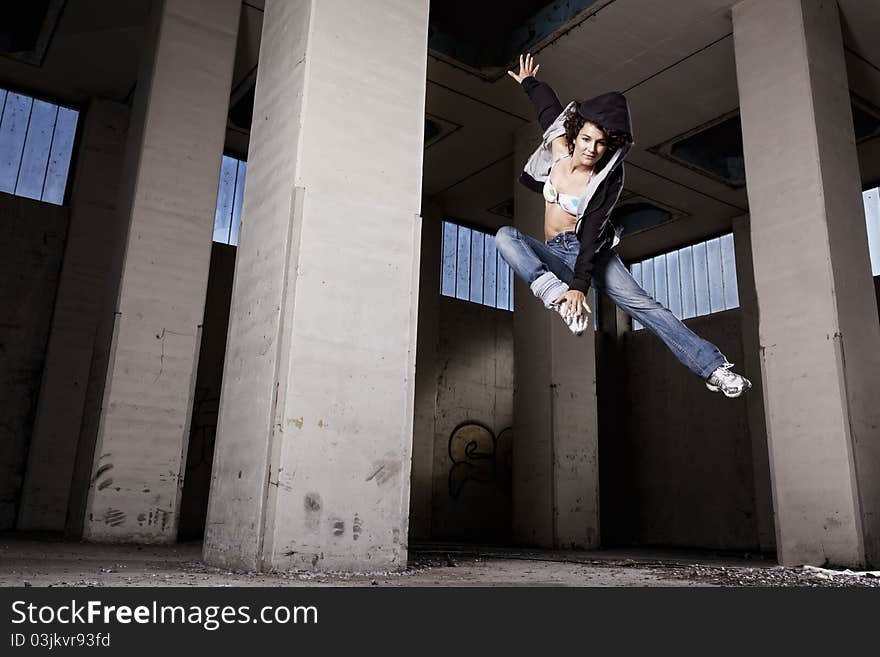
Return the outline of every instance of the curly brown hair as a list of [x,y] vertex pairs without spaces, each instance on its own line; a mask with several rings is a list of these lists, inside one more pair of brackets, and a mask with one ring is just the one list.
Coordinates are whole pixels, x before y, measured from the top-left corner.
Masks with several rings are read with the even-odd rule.
[[630,140],[630,136],[625,132],[607,130],[602,126],[593,121],[589,121],[582,116],[578,111],[576,107],[572,107],[568,112],[564,120],[564,125],[565,133],[569,154],[573,154],[575,142],[578,134],[587,122],[591,123],[603,133],[606,141],[608,155],[620,148]]

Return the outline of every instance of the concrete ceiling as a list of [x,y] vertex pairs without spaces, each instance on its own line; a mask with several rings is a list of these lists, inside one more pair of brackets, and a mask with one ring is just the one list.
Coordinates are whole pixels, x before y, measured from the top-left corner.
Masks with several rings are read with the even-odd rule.
[[[624,241],[623,254],[633,257],[726,230],[731,218],[747,211],[746,193],[650,152],[649,149],[735,110],[738,105],[729,0],[680,0],[660,3],[655,0],[600,0],[531,48],[541,66],[540,77],[553,85],[563,102],[615,89],[626,92],[632,109],[636,140],[627,171],[627,194],[633,202],[649,201],[673,211],[678,218],[671,224],[643,231]],[[512,196],[514,173],[522,165],[513,158],[513,133],[533,120],[531,107],[518,85],[506,76],[492,80],[440,53],[428,52],[427,113],[450,131],[425,149],[424,197],[448,215],[491,229],[509,222],[502,210]],[[137,79],[138,53],[150,7],[150,0],[67,0],[39,66],[0,56],[0,85],[78,106],[93,95],[128,102]],[[850,86],[857,95],[880,108],[880,4],[861,0],[838,0],[842,10]],[[247,95],[255,79],[264,0],[244,0],[242,7],[238,53],[234,71],[232,106]],[[880,137],[860,145],[863,182],[880,182]],[[247,151],[248,132],[230,125],[226,143],[230,151],[244,155]]]
[[150,6],[150,0],[65,0],[58,21],[52,32],[40,65],[35,65],[0,55],[0,85],[71,105],[83,105],[91,95],[124,102],[132,92],[137,76],[139,46],[142,41]]

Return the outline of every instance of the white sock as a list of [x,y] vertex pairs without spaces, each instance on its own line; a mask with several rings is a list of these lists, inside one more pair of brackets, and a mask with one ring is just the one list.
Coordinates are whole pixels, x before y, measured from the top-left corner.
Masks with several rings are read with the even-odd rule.
[[569,290],[569,286],[559,279],[556,275],[551,272],[546,272],[532,282],[530,287],[534,295],[542,301],[546,308],[550,309],[555,301],[563,294]]

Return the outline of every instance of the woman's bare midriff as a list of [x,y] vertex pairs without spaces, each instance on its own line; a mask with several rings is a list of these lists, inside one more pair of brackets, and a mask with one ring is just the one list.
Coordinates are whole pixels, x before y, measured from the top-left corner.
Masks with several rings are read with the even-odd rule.
[[544,225],[545,241],[548,241],[559,234],[568,231],[574,231],[576,225],[577,219],[573,216],[564,210],[557,204],[545,203],[545,221]]

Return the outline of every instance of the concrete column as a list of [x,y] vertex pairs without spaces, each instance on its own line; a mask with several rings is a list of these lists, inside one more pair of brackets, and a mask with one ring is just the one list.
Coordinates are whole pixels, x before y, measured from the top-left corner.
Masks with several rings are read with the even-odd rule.
[[[522,281],[515,282],[514,345],[515,378],[513,467],[514,537],[519,544],[546,547],[596,548],[599,544],[598,486],[598,460],[595,341],[594,331],[589,330],[580,337],[574,336],[559,317],[545,309]],[[542,197],[516,182],[514,195],[515,223],[517,229],[543,240],[544,203]],[[515,162],[521,166],[538,143],[541,135],[536,124],[520,128],[515,137]]]
[[17,524],[19,530],[64,530],[73,471],[98,320],[102,308],[110,263],[107,236],[115,233],[116,208],[130,109],[118,103],[96,99],[91,102],[83,117],[78,158],[70,199],[70,222],[44,367]]
[[836,3],[817,0],[748,0],[734,7],[733,20],[751,222],[752,246],[759,315],[759,334],[779,560],[783,564],[831,564],[862,566],[880,558],[880,405],[876,402],[880,380],[880,328],[872,283],[838,7]]
[[240,10],[239,0],[166,0],[155,3],[148,41],[142,53],[142,67],[133,109],[119,204],[123,248],[114,264],[120,273],[103,311],[114,315],[96,435],[83,531],[85,539],[100,541],[168,542],[175,539],[200,331],[209,266],[214,216]]
[[753,265],[749,215],[736,217],[732,222],[740,309],[743,361],[739,370],[748,374],[754,387],[745,397],[749,431],[752,448],[752,462],[757,543],[763,553],[774,552],[776,548],[773,511],[773,506],[762,381],[758,375],[761,370],[758,307]]
[[236,568],[342,570],[405,568],[413,414],[428,1],[375,0],[365,12],[342,0],[268,0],[264,19],[240,244],[238,250],[204,553],[207,562]]

